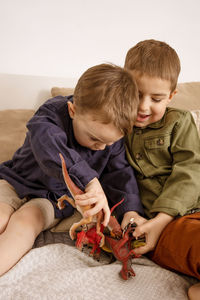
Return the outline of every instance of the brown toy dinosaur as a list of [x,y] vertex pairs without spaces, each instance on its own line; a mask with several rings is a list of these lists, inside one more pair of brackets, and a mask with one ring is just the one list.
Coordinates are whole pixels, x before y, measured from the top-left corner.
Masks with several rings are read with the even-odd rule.
[[[57,204],[59,209],[63,209],[65,206],[64,202],[65,200],[68,202],[75,208],[80,212],[83,217],[79,222],[73,224],[70,229],[69,233],[72,240],[76,239],[76,234],[75,232],[78,227],[89,224],[94,223],[96,224],[96,230],[97,234],[101,237],[101,243],[99,244],[103,245],[104,243],[104,236],[102,232],[101,231],[101,223],[103,219],[103,211],[101,211],[95,215],[85,218],[83,215],[85,211],[90,209],[93,205],[82,206],[76,205],[74,199],[71,198],[66,195],[63,195],[62,197],[58,199],[58,203]],[[61,153],[59,154],[61,159],[63,176],[67,187],[71,194],[73,198],[77,195],[79,194],[83,194],[84,192],[77,187],[73,182],[69,176],[67,170],[65,162],[63,157]]]

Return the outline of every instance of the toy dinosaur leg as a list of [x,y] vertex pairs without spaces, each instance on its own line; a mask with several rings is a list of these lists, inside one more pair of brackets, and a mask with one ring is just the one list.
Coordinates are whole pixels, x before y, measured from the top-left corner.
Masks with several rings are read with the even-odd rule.
[[130,277],[131,277],[135,276],[135,273],[131,266],[131,259],[129,258],[128,260],[124,260],[123,263],[122,270],[121,268],[120,274],[124,280],[126,280]]
[[91,256],[95,257],[95,253],[98,247],[98,244],[97,246],[96,241],[92,241],[92,246],[93,244],[92,249],[90,252],[90,256]]
[[76,208],[75,201],[71,198],[66,195],[64,195],[57,200],[57,205],[60,210],[64,208],[66,205],[64,202],[65,200],[69,203],[75,208]]
[[123,258],[122,263],[123,263],[122,270],[121,269],[120,274],[124,280],[126,280],[130,277],[136,276],[135,275],[135,273],[132,267],[131,268],[132,261],[131,259],[132,257],[137,258],[141,256],[142,255],[138,255],[132,250],[130,250],[127,255],[127,256]]
[[82,219],[78,222],[73,224],[70,229],[69,232],[69,234],[72,240],[73,240],[77,237],[76,236],[75,230],[79,227],[83,225],[85,225],[91,223],[91,218],[85,218],[87,219]]
[[102,211],[100,211],[97,216],[96,231],[96,232],[100,237],[101,235],[101,241],[99,246],[102,247],[103,247],[103,246],[105,243],[105,237],[103,233],[102,234],[103,229],[104,229],[102,224],[101,223],[103,218],[103,214]]
[[97,246],[96,242],[93,246],[92,251],[91,249],[90,255],[94,257],[92,258],[99,260],[100,254],[101,249],[100,248],[98,244]]
[[86,233],[83,231],[82,231],[78,233],[77,236],[76,245],[77,249],[82,250],[83,246],[88,244],[88,240],[86,236]]
[[99,226],[99,223],[97,223],[96,228],[96,232],[101,238],[101,240],[99,246],[102,247],[104,246],[105,242],[105,237],[103,233],[101,231],[101,223]]

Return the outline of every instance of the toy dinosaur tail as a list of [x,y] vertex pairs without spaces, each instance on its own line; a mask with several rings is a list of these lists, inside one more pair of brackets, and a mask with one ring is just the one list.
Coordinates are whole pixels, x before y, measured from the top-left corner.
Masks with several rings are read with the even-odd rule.
[[116,207],[122,203],[125,199],[123,198],[122,200],[117,203],[112,207],[110,213],[111,211],[111,215],[112,213]]

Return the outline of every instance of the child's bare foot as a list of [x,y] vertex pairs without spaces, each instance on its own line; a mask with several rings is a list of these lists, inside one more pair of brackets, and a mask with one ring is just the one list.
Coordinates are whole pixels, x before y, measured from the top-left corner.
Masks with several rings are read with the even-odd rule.
[[198,284],[193,285],[189,288],[188,293],[189,300],[199,300],[200,298],[200,283],[196,283]]

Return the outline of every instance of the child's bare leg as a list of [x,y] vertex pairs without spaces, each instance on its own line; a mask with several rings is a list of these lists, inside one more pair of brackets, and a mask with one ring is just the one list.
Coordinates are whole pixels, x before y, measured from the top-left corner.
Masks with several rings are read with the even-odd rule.
[[189,288],[188,292],[188,296],[190,300],[199,300],[200,298],[200,283],[198,283],[194,285]]
[[14,211],[14,210],[10,205],[6,203],[0,202],[0,234],[4,231],[7,225],[10,218],[10,217]]
[[6,272],[16,264],[23,256],[26,253],[31,249],[38,234],[43,230],[44,226],[44,218],[42,213],[39,207],[32,205],[27,206],[25,205],[11,215],[10,219],[4,232],[0,236],[0,276]]

